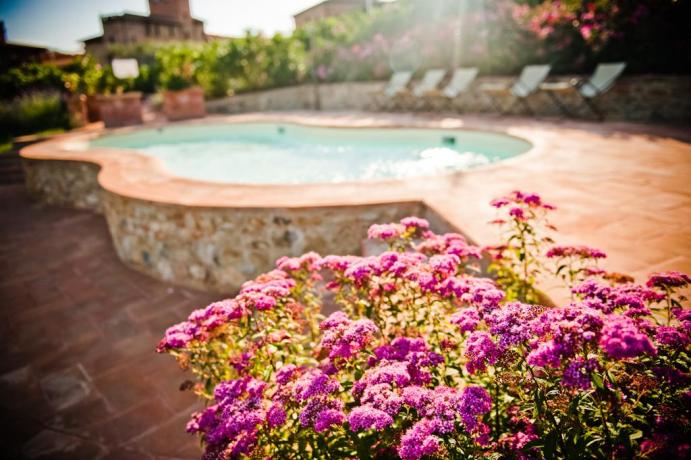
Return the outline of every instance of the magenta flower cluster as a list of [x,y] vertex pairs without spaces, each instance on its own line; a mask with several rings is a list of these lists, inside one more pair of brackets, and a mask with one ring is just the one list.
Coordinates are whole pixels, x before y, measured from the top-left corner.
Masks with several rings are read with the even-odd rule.
[[606,254],[601,250],[582,245],[572,246],[567,246],[557,245],[548,250],[545,255],[548,258],[568,258],[572,257],[584,259],[601,259],[606,257]]
[[352,357],[367,346],[378,332],[377,326],[370,320],[366,319],[362,319],[351,321],[344,312],[339,311],[334,313],[321,323],[320,327],[323,332],[322,338],[320,346],[329,352],[329,358],[334,359],[338,357],[348,359]]
[[[604,258],[604,252],[589,247],[553,245],[543,256],[572,270],[571,301],[559,306],[540,304],[528,296],[531,276],[513,271],[520,249],[539,240],[537,221],[554,208],[537,195],[516,191],[492,202],[518,232],[500,249],[514,254],[492,260],[500,267],[496,277],[481,276],[483,252],[457,233],[435,234],[426,220],[413,217],[370,227],[368,237],[385,241],[389,250],[368,257],[311,254],[279,259],[276,269],[244,284],[236,296],[191,313],[187,320],[168,329],[157,350],[171,353],[200,380],[192,388],[207,402],[206,409],[194,414],[187,427],[204,441],[204,460],[224,460],[240,458],[397,458],[412,460],[431,458],[598,458],[602,452],[612,452],[612,458],[658,458],[662,453],[687,452],[689,433],[691,314],[684,301],[691,278],[678,271],[655,273],[644,283],[588,265],[574,266],[575,261],[593,261]],[[334,312],[324,319],[319,310],[328,306]]]

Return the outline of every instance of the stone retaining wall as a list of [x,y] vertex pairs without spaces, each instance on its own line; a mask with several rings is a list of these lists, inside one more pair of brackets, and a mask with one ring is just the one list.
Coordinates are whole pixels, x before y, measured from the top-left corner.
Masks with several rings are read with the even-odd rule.
[[[366,111],[381,110],[479,112],[495,112],[484,93],[477,90],[481,84],[487,82],[513,82],[513,77],[488,77],[477,78],[471,91],[453,101],[448,101],[442,98],[427,98],[424,103],[411,97],[400,98],[392,103],[381,96],[385,82],[351,82],[296,86],[243,94],[207,102],[207,111],[214,113],[237,113],[261,111],[298,110],[347,110]],[[691,120],[691,76],[641,75],[621,77],[612,89],[594,102],[606,119],[631,121],[678,122]],[[528,104],[536,116],[560,116],[561,112],[545,93],[538,93],[528,97]],[[562,96],[563,104],[572,110],[574,116],[585,118],[595,118],[576,93]],[[498,102],[507,109],[514,101],[508,96]],[[550,81],[568,81],[577,76],[550,77]],[[512,113],[521,114],[523,109],[518,105]]]
[[204,208],[154,203],[128,198],[105,192],[105,213],[118,255],[125,263],[156,278],[194,288],[226,293],[234,292],[247,280],[274,268],[276,259],[285,255],[296,256],[308,251],[316,251],[320,253],[360,254],[362,238],[372,223],[393,221],[409,215],[423,215],[423,205],[419,202],[360,206],[287,209],[271,208],[242,209],[236,208]]
[[351,206],[286,208],[209,208],[151,202],[118,195],[102,189],[97,180],[100,166],[79,161],[38,160],[24,159],[27,189],[32,197],[42,203],[91,210],[105,215],[117,254],[124,263],[157,279],[202,290],[225,293],[232,293],[238,290],[242,283],[274,267],[275,260],[284,255],[299,255],[310,250],[325,254],[360,254],[367,229],[371,224],[394,221],[409,215],[424,216],[428,213],[436,231],[451,231],[450,225],[420,202],[406,202]]
[[94,164],[76,161],[40,160],[22,159],[27,189],[32,198],[46,204],[65,206],[80,209],[86,209],[102,213],[102,189],[98,182],[97,178],[100,167]]

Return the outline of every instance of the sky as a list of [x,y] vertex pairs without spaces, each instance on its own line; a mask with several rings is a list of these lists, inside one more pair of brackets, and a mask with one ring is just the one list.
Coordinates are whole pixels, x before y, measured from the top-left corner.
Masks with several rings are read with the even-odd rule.
[[[148,14],[148,0],[0,0],[0,20],[5,22],[8,41],[37,45],[68,52],[82,51],[81,39],[93,37],[103,33],[99,15],[118,14],[125,11],[140,14]],[[225,35],[239,35],[249,28],[271,34],[278,31],[287,32],[293,29],[292,15],[321,1],[322,0],[190,0],[191,11],[193,16],[205,22],[205,31],[210,34]]]

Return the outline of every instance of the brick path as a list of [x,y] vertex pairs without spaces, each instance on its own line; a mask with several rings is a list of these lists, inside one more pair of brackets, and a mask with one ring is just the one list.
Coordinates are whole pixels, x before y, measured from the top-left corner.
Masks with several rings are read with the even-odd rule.
[[169,286],[153,280],[126,267],[117,260],[103,217],[86,212],[39,206],[29,202],[22,186],[2,186],[0,191],[0,334],[0,449],[3,458],[94,459],[199,459],[198,441],[184,433],[184,425],[197,400],[192,394],[179,392],[178,387],[185,377],[170,357],[155,354],[154,349],[164,329],[184,317],[194,308],[209,303],[213,296]]

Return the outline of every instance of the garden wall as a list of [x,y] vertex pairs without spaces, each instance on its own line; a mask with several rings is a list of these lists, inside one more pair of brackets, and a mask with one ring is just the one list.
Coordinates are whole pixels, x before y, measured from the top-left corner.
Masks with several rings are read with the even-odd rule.
[[23,163],[28,193],[36,200],[45,204],[66,206],[72,208],[93,210],[102,213],[102,189],[98,182],[97,177],[100,166],[90,163],[75,161],[49,160],[33,160],[24,158]]
[[128,265],[158,279],[193,288],[215,292],[230,293],[237,291],[243,282],[275,267],[275,260],[284,255],[296,256],[311,250],[326,254],[361,254],[363,238],[371,224],[398,220],[409,215],[428,216],[437,231],[452,231],[452,227],[443,218],[419,201],[367,205],[285,208],[263,208],[201,207],[151,202],[119,195],[102,189],[97,180],[100,166],[80,161],[42,160],[24,159],[27,189],[32,197],[42,203],[90,210],[104,214],[119,258]]
[[[325,110],[329,111],[348,110],[362,111],[383,110],[386,99],[380,94],[386,83],[381,82],[344,82],[290,87],[244,94],[207,102],[207,111],[214,113],[236,113],[262,111],[301,110]],[[596,101],[596,105],[607,119],[646,122],[679,122],[691,120],[691,76],[640,75],[621,78],[612,89]],[[394,110],[417,111],[493,112],[487,98],[477,89],[483,82],[513,82],[511,77],[480,77],[470,92],[450,103],[441,98],[429,98],[430,105],[421,106],[417,100],[409,97],[399,98]],[[539,93],[529,97],[528,103],[536,116],[558,116],[562,114],[546,94]],[[574,110],[576,117],[595,118],[581,103],[579,96],[574,93],[563,98],[564,105]],[[577,76],[563,76],[550,79],[550,81],[568,81]],[[512,99],[508,97],[499,102],[505,107],[511,105]],[[520,113],[520,106],[514,113]]]
[[416,202],[360,206],[299,208],[294,209],[264,208],[249,209],[189,207],[148,202],[105,193],[105,213],[118,255],[125,263],[158,279],[216,292],[230,293],[238,289],[245,281],[274,268],[276,259],[285,255],[295,256],[311,250],[322,253],[359,254],[363,237],[371,224],[396,220],[409,215],[421,215],[423,205]]

